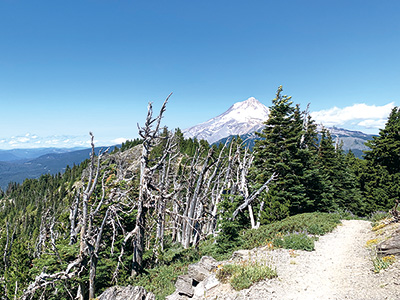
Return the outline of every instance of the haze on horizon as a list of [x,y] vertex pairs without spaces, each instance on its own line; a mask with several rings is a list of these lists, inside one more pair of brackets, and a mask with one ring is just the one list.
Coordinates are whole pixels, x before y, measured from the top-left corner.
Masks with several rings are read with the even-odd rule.
[[203,1],[199,3],[188,1],[155,1],[109,2],[75,1],[64,2],[44,1],[34,2],[22,1],[0,1],[0,101],[1,105],[0,132],[0,149],[39,147],[74,147],[87,145],[89,130],[94,132],[98,145],[108,145],[137,137],[137,123],[143,124],[146,115],[148,102],[153,101],[155,112],[169,93],[173,92],[163,123],[170,128],[187,128],[206,121],[222,113],[235,103],[253,97],[269,107],[278,86],[283,85],[284,93],[293,96],[293,101],[300,104],[303,110],[309,102],[312,115],[317,123],[370,133],[378,133],[378,128],[382,128],[392,108],[400,104],[400,63],[398,53],[400,24],[396,21],[400,6],[399,1],[284,1]]

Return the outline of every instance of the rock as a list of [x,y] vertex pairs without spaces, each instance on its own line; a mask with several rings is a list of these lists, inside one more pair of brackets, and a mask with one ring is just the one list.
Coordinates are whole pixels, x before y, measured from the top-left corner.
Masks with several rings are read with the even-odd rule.
[[[192,298],[195,296],[195,298],[201,298],[205,291],[214,287],[219,283],[212,271],[217,267],[218,263],[214,258],[207,256],[203,256],[199,262],[188,266],[188,274],[184,275],[178,276],[177,280],[175,284],[176,289],[174,293],[166,297],[167,300],[179,300],[183,299]],[[214,280],[209,280],[210,277],[214,277]]]
[[381,243],[377,246],[378,254],[385,255],[400,255],[400,231],[396,231],[392,237],[385,241]]
[[185,295],[191,297],[193,296],[194,292],[192,282],[193,284],[193,282],[192,278],[187,275],[181,275],[180,277],[179,275],[175,284],[176,290],[177,293],[181,295]]
[[107,289],[98,297],[98,300],[154,300],[156,299],[154,294],[150,292],[147,292],[143,287],[139,286],[133,286],[129,285],[125,287],[121,286],[114,286]]
[[208,276],[205,280],[199,283],[194,289],[194,296],[199,298],[202,299],[202,295],[203,296],[212,289],[220,284],[220,283],[216,277],[215,274],[211,274],[213,275]]
[[203,256],[199,262],[188,266],[188,276],[198,283],[202,281],[209,276],[211,271],[216,268],[217,264],[217,261],[213,258],[208,256]]
[[214,273],[213,275],[208,277],[204,282],[205,290],[207,291],[215,287],[219,284],[220,284],[219,280],[216,277]]

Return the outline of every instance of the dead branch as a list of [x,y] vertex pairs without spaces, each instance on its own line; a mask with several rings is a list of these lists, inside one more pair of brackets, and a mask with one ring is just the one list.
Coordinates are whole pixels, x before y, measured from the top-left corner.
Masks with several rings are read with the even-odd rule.
[[261,187],[248,198],[244,200],[244,203],[243,203],[236,209],[232,215],[232,220],[234,220],[239,212],[240,211],[241,211],[251,204],[261,192],[265,189],[266,189],[268,193],[268,185],[269,183],[277,178],[277,174],[274,172],[268,180],[264,183],[262,187]]

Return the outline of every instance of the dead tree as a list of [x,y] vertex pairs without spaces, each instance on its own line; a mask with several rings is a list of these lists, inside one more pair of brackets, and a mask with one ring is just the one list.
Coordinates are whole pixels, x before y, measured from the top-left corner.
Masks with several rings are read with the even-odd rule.
[[277,174],[275,173],[273,173],[269,179],[256,191],[250,196],[244,200],[244,202],[234,211],[232,215],[232,219],[234,220],[239,212],[243,210],[251,204],[263,190],[269,191],[268,186],[269,183],[277,178]]
[[[27,299],[32,296],[35,292],[48,286],[52,286],[56,283],[62,280],[69,280],[73,278],[80,277],[89,269],[89,286],[87,290],[85,283],[80,283],[77,293],[76,299],[86,299],[87,293],[90,300],[94,297],[95,290],[94,288],[96,267],[103,231],[109,215],[109,209],[101,218],[99,215],[100,209],[105,202],[104,175],[102,183],[102,196],[100,200],[96,199],[91,199],[99,179],[100,169],[100,162],[105,152],[100,151],[96,162],[94,146],[94,136],[90,132],[92,149],[90,157],[89,172],[86,185],[78,193],[71,208],[70,219],[71,224],[70,235],[70,244],[76,243],[77,232],[80,231],[79,249],[79,253],[75,260],[69,263],[65,270],[52,274],[48,274],[43,270],[28,287],[24,292],[21,299]],[[57,253],[55,242],[54,223],[54,217],[48,217],[46,213],[42,219],[41,233],[39,237],[49,234],[51,238],[50,242],[54,252]],[[38,242],[38,249],[44,245],[44,238],[40,238]],[[102,220],[98,226],[94,224],[95,217],[100,217]]]
[[[137,210],[136,221],[134,229],[126,234],[121,248],[120,261],[123,254],[126,243],[131,239],[133,240],[133,255],[131,273],[132,276],[136,276],[141,270],[143,266],[143,255],[145,248],[146,215],[149,208],[153,206],[156,198],[153,192],[158,192],[158,202],[171,196],[164,194],[165,190],[156,184],[154,178],[155,172],[161,168],[167,158],[171,153],[172,145],[166,149],[156,163],[151,164],[150,159],[150,154],[152,149],[159,138],[160,124],[161,120],[166,109],[166,105],[171,95],[171,93],[165,100],[157,117],[153,118],[153,113],[152,104],[149,102],[147,117],[144,126],[139,128],[139,134],[143,141],[142,148],[142,152],[140,160],[140,170],[139,195],[135,205]],[[117,274],[119,265],[114,273]],[[160,210],[163,211],[162,204]]]
[[187,200],[184,218],[184,226],[182,232],[182,244],[184,248],[189,248],[195,227],[195,213],[198,208],[199,195],[205,179],[205,175],[209,168],[209,162],[211,158],[213,152],[213,148],[210,148],[208,152],[207,156],[203,163],[202,167],[197,177],[193,192]]

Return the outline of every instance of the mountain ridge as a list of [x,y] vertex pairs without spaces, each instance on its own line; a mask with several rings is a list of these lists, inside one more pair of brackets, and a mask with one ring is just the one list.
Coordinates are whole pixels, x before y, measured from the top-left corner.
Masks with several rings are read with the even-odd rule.
[[[268,118],[270,109],[253,97],[247,98],[247,100],[233,104],[227,111],[207,121],[191,127],[182,131],[186,138],[192,138],[205,139],[211,144],[225,143],[227,139],[230,139],[236,136],[240,136],[245,141],[248,146],[252,147],[258,138],[255,134],[256,131],[260,132],[264,128],[264,123]],[[326,127],[330,132],[333,138],[343,142],[343,150],[347,151],[351,150],[358,157],[362,157],[364,151],[369,149],[365,144],[365,142],[372,139],[374,135],[364,133],[360,131],[354,131],[342,128],[334,127]],[[319,124],[317,130],[320,132],[324,126]]]
[[[90,158],[91,148],[86,148],[80,150],[64,152],[62,153],[51,152],[32,159],[22,159],[11,161],[0,161],[0,188],[4,190],[10,182],[22,183],[26,179],[30,179],[37,178],[44,174],[55,174],[64,172],[68,164],[71,168],[73,164],[78,164]],[[98,153],[102,149],[106,149],[106,147],[96,147],[94,152]],[[115,146],[110,147],[111,152]]]

